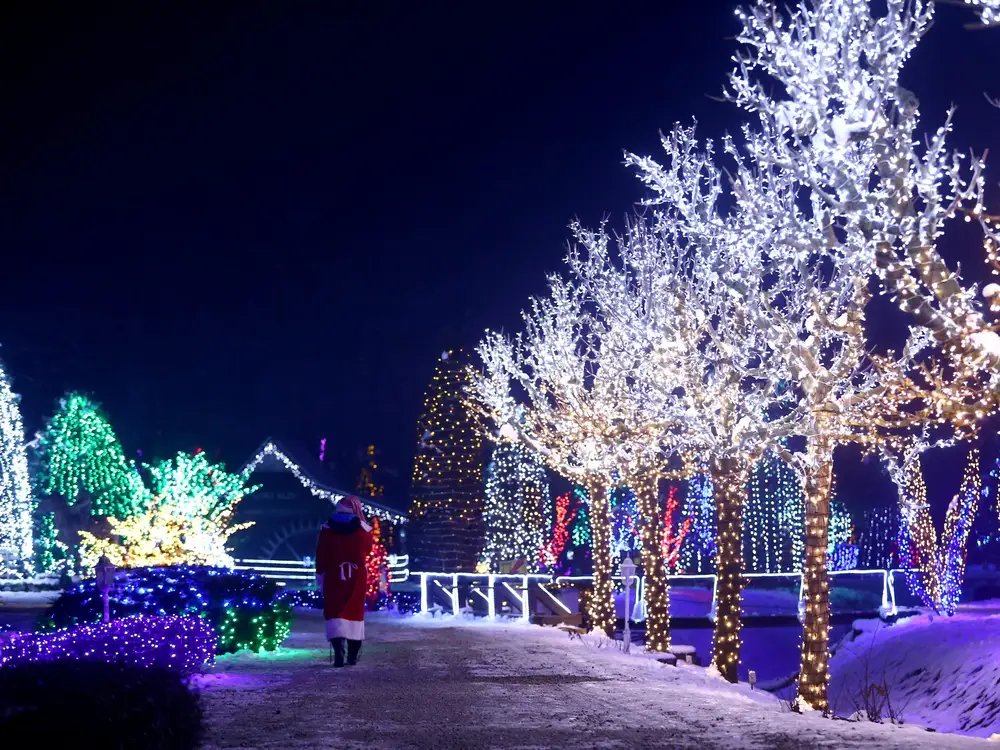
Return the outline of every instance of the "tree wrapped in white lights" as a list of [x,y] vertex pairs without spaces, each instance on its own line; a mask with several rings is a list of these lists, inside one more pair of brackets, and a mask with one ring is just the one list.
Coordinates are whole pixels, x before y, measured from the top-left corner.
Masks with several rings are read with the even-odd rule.
[[765,450],[777,448],[799,419],[791,392],[778,386],[788,376],[782,359],[774,355],[762,328],[748,311],[749,290],[732,288],[726,276],[737,275],[751,285],[763,266],[744,244],[727,241],[727,220],[718,213],[716,203],[722,192],[722,173],[714,164],[711,146],[699,148],[691,128],[676,128],[663,140],[669,161],[664,169],[647,159],[642,165],[664,190],[650,221],[633,220],[614,244],[603,228],[595,232],[574,226],[577,244],[569,259],[571,269],[603,316],[628,332],[627,340],[643,354],[634,378],[656,397],[652,411],[665,430],[660,439],[670,442],[677,451],[705,460],[715,493],[716,527],[717,620],[713,644],[713,666],[728,679],[734,682],[739,661],[742,560],[742,514],[750,468]]
[[[984,164],[980,158],[969,163],[946,147],[954,113],[950,111],[939,128],[926,140],[921,133],[917,98],[898,83],[903,66],[930,27],[935,14],[934,1],[889,0],[885,14],[876,18],[869,3],[852,0],[802,0],[790,17],[776,11],[773,2],[758,1],[749,13],[741,14],[744,28],[738,39],[748,47],[730,81],[729,97],[759,119],[759,133],[749,140],[749,149],[759,164],[789,172],[828,218],[827,255],[849,264],[863,277],[877,264],[880,277],[901,308],[927,329],[960,370],[988,364],[995,373],[1000,362],[1000,339],[983,318],[973,285],[965,289],[940,256],[936,245],[950,220],[983,218]],[[996,21],[995,0],[977,0],[968,4],[980,9],[984,23]],[[988,245],[998,246],[997,228],[983,221]],[[983,415],[980,408],[960,417],[967,424]]]
[[[685,450],[709,458],[717,494],[719,601],[714,663],[729,679],[735,679],[739,640],[740,519],[748,467],[765,451],[776,451],[800,474],[805,496],[805,615],[800,694],[806,703],[822,710],[826,704],[829,615],[827,559],[834,448],[848,442],[890,448],[912,429],[963,415],[975,403],[965,383],[923,359],[929,337],[914,331],[901,353],[867,357],[863,314],[868,303],[867,273],[855,268],[853,255],[830,257],[830,217],[818,195],[805,207],[794,171],[755,163],[726,138],[733,209],[724,215],[717,208],[724,182],[710,143],[701,147],[692,129],[677,127],[663,140],[666,162],[628,156],[652,194],[646,201],[653,214],[648,225],[634,221],[618,243],[619,265],[609,253],[607,236],[576,230],[587,255],[571,254],[570,263],[603,316],[618,318],[634,339],[648,346],[649,380],[664,398],[662,420],[678,426],[676,440]],[[806,452],[790,453],[781,440],[791,434],[806,439]],[[747,150],[752,157],[764,148],[762,135],[746,130]],[[740,466],[739,480],[723,476]]]
[[[478,348],[485,370],[473,375],[471,395],[497,424],[510,426],[544,458],[551,469],[585,485],[590,499],[589,518],[592,534],[593,592],[590,598],[590,618],[596,628],[610,633],[615,624],[611,584],[609,487],[622,481],[656,497],[659,470],[664,460],[663,426],[652,421],[644,382],[635,376],[642,357],[620,328],[589,313],[581,290],[553,276],[548,297],[532,300],[531,309],[524,314],[525,331],[512,339],[490,332]],[[669,611],[666,572],[658,554],[661,533],[655,508],[644,521],[643,542],[651,557],[643,559],[647,585],[652,591],[647,597],[647,647],[659,651],[669,649]],[[520,404],[514,399],[514,387],[526,396]]]
[[540,561],[540,553],[546,541],[548,527],[552,514],[552,503],[545,467],[535,452],[519,441],[501,441],[494,449],[486,470],[485,495],[485,547],[482,556],[487,572],[500,573],[502,561],[524,560],[527,572],[537,571]]
[[32,531],[32,502],[23,431],[18,396],[13,393],[2,363],[0,363],[0,577],[24,575],[31,572],[33,554]]

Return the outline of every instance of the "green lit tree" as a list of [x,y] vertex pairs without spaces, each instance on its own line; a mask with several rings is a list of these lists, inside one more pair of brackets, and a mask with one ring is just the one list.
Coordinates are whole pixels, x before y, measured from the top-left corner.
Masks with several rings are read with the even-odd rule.
[[134,463],[126,459],[120,443],[106,417],[96,403],[81,393],[68,393],[60,402],[60,407],[38,439],[39,474],[36,479],[36,490],[40,496],[62,498],[68,506],[79,506],[79,513],[94,516],[110,516],[123,519],[142,512],[149,499]]

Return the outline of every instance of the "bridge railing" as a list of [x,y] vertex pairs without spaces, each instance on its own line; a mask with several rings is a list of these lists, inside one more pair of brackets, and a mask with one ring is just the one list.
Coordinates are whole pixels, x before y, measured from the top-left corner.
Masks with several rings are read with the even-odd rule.
[[[313,560],[273,560],[249,558],[235,559],[235,569],[250,571],[267,578],[275,580],[279,585],[300,588],[309,587],[315,580],[315,565]],[[405,583],[409,580],[409,556],[390,554],[387,559],[387,573],[389,585]]]

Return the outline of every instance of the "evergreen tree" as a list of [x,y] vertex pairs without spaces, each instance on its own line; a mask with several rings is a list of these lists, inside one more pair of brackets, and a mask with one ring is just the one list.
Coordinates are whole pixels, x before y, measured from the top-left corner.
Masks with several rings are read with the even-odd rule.
[[62,498],[68,506],[82,505],[82,511],[94,516],[111,516],[124,519],[142,512],[148,497],[134,463],[126,459],[120,443],[106,417],[95,402],[80,393],[70,393],[60,401],[60,407],[40,436],[38,446],[40,465],[37,488],[40,495]]
[[32,564],[32,503],[19,402],[19,397],[12,392],[2,363],[0,363],[0,576],[19,575],[31,572]]
[[479,428],[463,401],[466,386],[471,381],[462,350],[442,352],[426,394],[424,408],[417,425],[418,444],[413,471],[411,517],[413,540],[413,569],[435,572],[474,571],[484,542],[484,500],[482,470],[482,438]]
[[497,445],[486,468],[485,499],[485,542],[482,558],[483,565],[489,572],[498,573],[504,561],[525,560],[527,571],[537,571],[540,560],[540,552],[545,542],[552,514],[552,503],[545,468],[535,453],[519,442],[504,442]]

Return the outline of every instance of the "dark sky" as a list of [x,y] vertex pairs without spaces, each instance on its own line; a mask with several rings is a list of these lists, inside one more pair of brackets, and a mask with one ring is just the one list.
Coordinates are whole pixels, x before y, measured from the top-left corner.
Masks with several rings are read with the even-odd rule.
[[[474,345],[485,327],[511,327],[529,295],[544,291],[544,273],[559,270],[571,217],[595,224],[606,211],[618,221],[642,193],[621,163],[623,149],[654,153],[660,129],[696,115],[706,136],[738,128],[739,112],[712,99],[724,83],[737,26],[729,0],[686,3],[596,4],[592,11],[569,4],[409,4],[282,2],[8,4],[0,21],[3,115],[0,125],[0,352],[20,393],[28,429],[37,429],[65,389],[83,389],[102,401],[129,450],[161,455],[201,446],[238,465],[268,433],[329,442],[348,452],[372,440],[399,474],[389,500],[404,505],[422,393],[442,348]],[[947,8],[908,73],[932,122],[952,99],[960,105],[956,145],[999,146],[1000,115],[981,96],[992,84],[1000,32],[965,32],[962,11]]]

